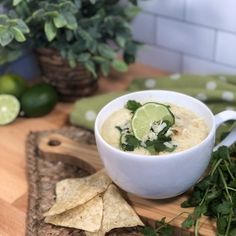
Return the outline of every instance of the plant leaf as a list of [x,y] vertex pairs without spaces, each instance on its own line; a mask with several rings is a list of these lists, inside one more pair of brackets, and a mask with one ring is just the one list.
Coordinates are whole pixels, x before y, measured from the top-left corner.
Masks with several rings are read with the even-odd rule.
[[56,36],[56,34],[57,32],[55,27],[53,23],[51,22],[53,21],[46,21],[44,27],[44,29],[46,36],[48,40],[48,41],[52,41]]
[[125,13],[126,17],[130,20],[132,19],[140,13],[141,9],[142,8],[138,7],[135,6],[133,7],[126,8]]
[[232,210],[232,203],[228,201],[224,201],[224,202],[218,205],[217,208],[217,212],[221,214],[229,214]]
[[89,60],[91,56],[89,53],[83,53],[78,56],[78,60],[81,62],[85,62]]
[[74,0],[74,2],[78,9],[80,9],[82,4],[81,0]]
[[13,0],[13,6],[15,6],[19,4],[19,3],[23,1],[24,0]]
[[67,57],[70,67],[74,68],[77,64],[76,62],[76,58],[72,50],[69,50],[67,53]]
[[12,27],[11,30],[12,30],[14,34],[14,39],[15,37],[16,41],[20,42],[24,42],[26,39],[23,33],[16,27]]
[[28,27],[24,21],[20,19],[17,19],[17,25],[16,25],[18,29],[24,33],[29,33],[30,31]]
[[192,215],[189,215],[182,223],[182,227],[187,229],[192,227],[193,226],[195,221],[194,220],[192,217]]
[[90,61],[88,61],[84,63],[85,68],[90,72],[91,72],[94,77],[97,77],[96,70],[95,71],[95,66],[94,62]]
[[137,102],[134,100],[129,100],[126,104],[126,108],[134,113],[138,108],[142,106],[141,103]]
[[68,29],[75,30],[78,26],[77,21],[74,15],[69,13],[63,13],[65,19],[67,23],[66,22],[66,26]]
[[120,35],[117,35],[116,37],[116,41],[120,47],[124,48],[125,47],[125,43],[126,41],[124,37]]
[[148,227],[144,227],[141,232],[146,236],[156,236],[156,234],[155,229]]
[[127,65],[124,61],[120,60],[117,60],[117,59],[112,62],[112,67],[116,70],[120,72],[126,72],[128,70],[128,66]]
[[96,0],[88,0],[90,1],[90,3],[94,4],[98,1]]
[[105,63],[102,63],[100,67],[101,71],[104,76],[108,76],[108,75],[110,72],[110,64],[107,62],[103,62]]
[[66,39],[67,41],[71,41],[73,38],[73,32],[69,30],[66,30],[65,34],[66,32]]
[[106,62],[106,59],[102,58],[104,57],[97,56],[95,56],[92,58],[95,62],[100,63]]
[[8,17],[6,15],[0,14],[0,25],[5,25],[8,19]]
[[98,46],[98,51],[100,54],[102,56],[108,59],[114,59],[116,56],[116,54],[112,48],[107,45],[103,43],[100,43]]
[[67,23],[67,22],[63,15],[59,13],[59,15],[53,18],[54,25],[58,28],[60,28],[64,27]]
[[5,29],[6,30],[1,30],[0,33],[0,42],[1,46],[5,47],[7,45],[14,39],[14,36],[12,32]]
[[218,218],[216,223],[217,225],[217,230],[219,234],[225,235],[225,231],[227,226],[227,220],[224,218]]

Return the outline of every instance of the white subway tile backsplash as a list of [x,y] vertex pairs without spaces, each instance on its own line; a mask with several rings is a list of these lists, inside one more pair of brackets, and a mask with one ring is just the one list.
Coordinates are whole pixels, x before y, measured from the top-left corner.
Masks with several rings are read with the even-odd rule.
[[178,51],[205,58],[211,59],[213,58],[214,50],[215,31],[211,29],[206,28],[185,23],[168,19],[158,18],[157,31],[157,44]]
[[236,22],[235,17],[236,1],[234,0],[186,0],[186,20],[192,22],[220,29],[231,31],[236,31]]
[[218,74],[216,73],[223,74],[236,74],[236,68],[229,67],[219,64],[209,61],[195,58],[190,56],[184,56],[183,61],[183,67],[182,72],[184,73],[203,74]]
[[139,6],[145,11],[149,13],[155,14],[159,14],[165,16],[173,17],[174,18],[183,19],[184,17],[184,1],[186,0],[139,0]]
[[138,61],[144,64],[150,65],[154,67],[160,68],[163,70],[170,72],[179,72],[181,68],[181,56],[179,53],[171,52],[171,51],[152,46],[144,46],[139,50],[138,55]]
[[218,34],[216,52],[216,61],[226,64],[234,66],[236,66],[236,35],[228,33],[220,32]]
[[156,31],[155,22],[155,16],[149,15],[145,13],[140,13],[133,21],[131,25],[133,36],[136,40],[144,43],[153,44],[155,43],[155,29]]

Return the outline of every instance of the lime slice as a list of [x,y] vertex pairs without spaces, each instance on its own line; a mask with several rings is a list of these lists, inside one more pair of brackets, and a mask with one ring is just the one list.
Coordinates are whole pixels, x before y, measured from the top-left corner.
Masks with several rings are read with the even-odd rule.
[[15,97],[11,95],[7,95],[3,94],[5,95],[0,95],[0,125],[4,125],[9,123],[15,120],[19,113],[20,109],[20,104],[16,97]]
[[154,121],[158,122],[162,120],[164,121],[168,121],[172,124],[174,124],[174,116],[166,105],[155,103],[150,102],[145,104],[136,110],[136,111],[133,116],[131,123],[132,129],[134,134],[137,139],[141,140],[144,136],[149,134],[152,125]]

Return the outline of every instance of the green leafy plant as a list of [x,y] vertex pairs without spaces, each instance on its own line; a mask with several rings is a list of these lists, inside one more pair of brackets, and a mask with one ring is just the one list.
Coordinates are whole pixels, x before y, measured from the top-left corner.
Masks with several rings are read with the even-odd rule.
[[229,148],[223,146],[213,153],[209,168],[208,174],[199,182],[194,187],[189,198],[180,205],[184,208],[195,207],[191,213],[183,212],[168,222],[166,222],[164,217],[161,221],[158,221],[154,227],[145,226],[142,231],[145,236],[168,236],[173,235],[174,228],[169,224],[183,214],[187,214],[187,218],[182,223],[182,228],[187,229],[194,227],[194,235],[199,236],[199,222],[202,216],[207,216],[216,221],[216,235],[221,236],[236,236],[236,160],[235,155],[236,145],[235,143]]
[[0,65],[3,65],[14,61],[18,59],[23,54],[21,50],[17,49],[12,49],[14,48],[9,49],[9,48],[0,47]]
[[236,162],[235,158],[230,155],[231,149],[224,146],[222,146],[215,152],[213,154],[210,165],[210,170],[208,175],[195,185],[193,190],[189,199],[182,203],[182,207],[195,207],[192,213],[188,215],[188,216],[182,225],[185,228],[189,228],[194,227],[196,236],[198,235],[199,225],[199,219],[204,215],[208,216],[216,220],[217,231],[217,235],[227,236],[231,236],[235,235],[236,229]]
[[[78,62],[83,64],[87,70],[91,72],[96,77],[97,73],[101,71],[103,75],[108,75],[111,68],[123,72],[127,70],[127,65],[135,61],[135,56],[138,44],[132,40],[132,34],[128,23],[140,11],[135,0],[129,0],[126,6],[121,5],[120,0],[42,0],[38,1],[32,0],[3,0],[3,6],[7,9],[5,15],[0,14],[0,43],[1,47],[11,47],[19,44],[23,47],[30,47],[34,49],[41,48],[52,48],[57,49],[60,53],[69,63],[71,67],[76,66]],[[117,59],[118,52],[122,52],[121,59]]]

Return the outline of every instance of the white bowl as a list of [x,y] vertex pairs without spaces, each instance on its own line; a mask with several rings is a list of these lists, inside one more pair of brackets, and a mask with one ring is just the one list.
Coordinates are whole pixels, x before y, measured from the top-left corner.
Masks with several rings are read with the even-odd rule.
[[[128,94],[115,99],[102,108],[97,117],[95,123],[95,134],[98,151],[108,174],[115,183],[121,188],[126,191],[145,198],[156,199],[161,199],[176,196],[184,192],[196,183],[205,171],[209,163],[215,140],[215,132],[217,127],[226,120],[232,119],[236,119],[236,112],[230,111],[226,111],[214,116],[207,106],[195,98],[177,92],[158,90],[147,90]],[[104,121],[114,112],[124,107],[128,100],[136,100],[143,103],[153,101],[164,103],[172,103],[186,108],[194,112],[199,116],[203,118],[209,131],[208,136],[199,144],[184,151],[169,154],[161,156],[148,156],[120,150],[108,144],[103,138],[100,133],[101,127]]]

